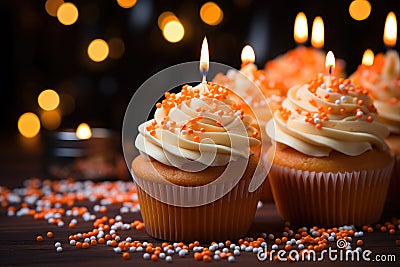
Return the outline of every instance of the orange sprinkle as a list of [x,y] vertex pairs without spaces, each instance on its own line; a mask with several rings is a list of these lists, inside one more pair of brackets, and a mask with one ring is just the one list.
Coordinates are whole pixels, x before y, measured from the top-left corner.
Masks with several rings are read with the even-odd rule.
[[89,243],[87,242],[83,242],[82,244],[82,248],[85,249],[87,249],[89,247]]
[[91,246],[96,246],[97,245],[97,241],[95,240],[91,240],[90,243]]
[[143,230],[145,227],[144,223],[140,223],[136,226],[136,230]]
[[394,229],[390,229],[389,232],[389,234],[393,235],[394,233],[395,235],[395,230]]
[[54,236],[53,232],[49,231],[50,232],[46,232],[48,233],[46,234],[48,238],[52,238]]
[[105,242],[104,238],[99,238],[98,241],[99,244],[104,244]]
[[206,256],[203,256],[202,260],[204,261],[202,262],[211,262],[211,257],[208,255],[204,255]]
[[40,235],[36,237],[36,239],[38,242],[42,242],[43,240],[43,236]]
[[152,254],[154,255],[151,255],[151,260],[153,261],[157,261],[158,260],[158,256],[156,254]]
[[130,258],[130,254],[128,252],[124,252],[122,255],[122,258],[125,260],[129,260]]
[[281,239],[277,238],[275,241],[276,244],[278,245],[282,243]]
[[75,246],[79,248],[83,247],[82,246],[82,242],[76,242]]
[[195,253],[194,254],[194,259],[198,261],[202,260],[203,256],[202,257],[201,253],[197,252]]
[[358,246],[362,246],[363,244],[363,240],[359,239],[358,241],[357,239],[357,244]]

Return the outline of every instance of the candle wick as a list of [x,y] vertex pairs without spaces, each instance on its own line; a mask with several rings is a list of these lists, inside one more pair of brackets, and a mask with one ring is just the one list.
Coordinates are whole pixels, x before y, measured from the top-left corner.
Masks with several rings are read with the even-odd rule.
[[332,76],[332,68],[333,70],[332,65],[329,65],[329,71],[328,71],[330,76],[331,74]]

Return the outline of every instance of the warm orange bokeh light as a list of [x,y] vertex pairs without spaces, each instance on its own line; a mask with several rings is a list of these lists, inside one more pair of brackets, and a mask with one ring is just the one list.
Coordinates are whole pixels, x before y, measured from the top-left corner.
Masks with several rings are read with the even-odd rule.
[[174,13],[167,11],[165,12],[163,12],[158,18],[158,25],[161,30],[163,30],[166,24],[171,21],[176,20],[174,21],[179,21],[179,20],[175,15]]
[[40,130],[40,121],[38,117],[38,116],[33,113],[29,112],[28,112],[21,115],[18,121],[18,129],[21,135],[28,138],[32,138],[36,136],[39,132]]
[[134,6],[137,2],[137,0],[117,0],[118,5],[122,7],[123,8],[130,8]]
[[223,12],[219,6],[216,3],[212,2],[207,2],[201,7],[200,12],[200,16],[203,21],[207,24],[214,26],[220,24],[223,19]]
[[61,122],[61,116],[59,111],[57,110],[52,110],[50,111],[43,111],[41,115],[40,116],[41,122],[44,128],[45,128],[48,130],[54,130],[58,128],[60,126]]
[[387,16],[384,29],[384,37],[383,37],[385,45],[391,47],[395,46],[396,45],[397,37],[397,21],[394,12],[390,12]]
[[324,45],[324,25],[323,21],[321,17],[317,16],[314,20],[312,28],[311,43],[314,48],[322,48]]
[[57,17],[57,13],[58,9],[64,2],[63,0],[47,0],[45,4],[45,7],[46,11],[50,16]]
[[92,135],[92,133],[91,129],[89,125],[85,123],[81,123],[77,128],[76,132],[76,136],[80,139],[90,139]]
[[370,49],[366,49],[364,53],[362,59],[362,64],[366,66],[370,66],[373,65],[374,61],[374,54],[372,50]]
[[104,40],[100,39],[94,39],[89,45],[87,51],[88,55],[90,59],[96,62],[100,62],[104,60],[108,57],[109,53],[109,47],[107,43]]
[[167,41],[172,43],[176,43],[182,40],[184,36],[185,32],[185,30],[181,22],[176,20],[172,20],[168,22],[167,22],[164,27],[162,32],[164,37]]
[[65,25],[71,25],[75,23],[77,21],[79,14],[77,7],[72,3],[70,2],[66,2],[68,3],[64,3],[58,8],[57,13],[57,17],[60,22]]
[[306,42],[307,42],[308,36],[308,28],[307,19],[304,13],[303,12],[299,12],[301,13],[298,13],[295,20],[294,29],[294,38],[297,44],[302,44]]
[[366,0],[356,0],[352,1],[349,7],[349,13],[351,17],[355,20],[359,21],[364,20],[368,18],[371,12],[371,4]]
[[246,45],[243,49],[241,55],[241,59],[243,64],[254,63],[255,61],[255,53],[253,49],[250,45]]
[[38,103],[40,107],[44,110],[48,110],[47,111],[56,109],[59,105],[60,101],[60,97],[59,97],[58,93],[53,90],[49,89],[48,89],[41,92],[38,97]]

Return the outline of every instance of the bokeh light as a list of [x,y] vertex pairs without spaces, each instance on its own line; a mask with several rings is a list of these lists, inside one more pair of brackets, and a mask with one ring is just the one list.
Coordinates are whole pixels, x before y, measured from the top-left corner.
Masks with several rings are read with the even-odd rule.
[[161,30],[163,30],[167,22],[168,23],[170,21],[176,20],[174,21],[179,21],[179,20],[175,15],[174,13],[167,11],[165,12],[163,12],[158,18],[158,25]]
[[302,12],[299,12],[296,17],[294,25],[294,38],[297,44],[302,44],[306,42],[307,42],[308,36],[308,27],[306,15]]
[[66,2],[68,3],[64,3],[58,8],[57,13],[57,17],[60,22],[65,25],[71,25],[75,23],[77,21],[79,14],[77,7],[72,3],[70,2]]
[[366,49],[364,53],[362,59],[362,64],[366,66],[372,66],[374,62],[374,54],[372,50],[370,49]]
[[57,17],[57,12],[59,8],[64,2],[63,0],[47,0],[45,4],[45,7],[46,11],[50,16]]
[[21,115],[18,121],[18,129],[21,135],[28,138],[32,138],[36,136],[39,133],[40,129],[40,121],[37,115],[33,113],[29,112],[28,112]]
[[92,135],[92,132],[90,126],[86,123],[81,123],[77,128],[76,132],[76,136],[80,139],[90,139]]
[[118,5],[122,7],[123,8],[130,8],[134,6],[137,2],[137,0],[117,0]]
[[220,24],[223,19],[223,12],[219,6],[216,3],[212,2],[207,2],[201,7],[200,12],[200,16],[203,21],[207,24],[214,26]]
[[125,51],[125,45],[122,39],[118,38],[112,38],[108,41],[109,49],[110,49],[109,53],[109,57],[113,59],[118,59],[122,57]]
[[57,129],[60,125],[61,123],[61,116],[59,111],[57,110],[52,110],[50,111],[43,111],[40,116],[40,118],[42,126],[48,130],[53,130]]
[[41,92],[38,97],[38,103],[40,107],[44,110],[48,110],[47,111],[56,109],[59,105],[60,101],[60,98],[57,92],[51,89],[48,89]]
[[104,40],[100,39],[94,39],[89,45],[87,51],[88,55],[90,59],[96,62],[100,62],[106,59],[109,54],[109,47],[107,43]]
[[324,45],[324,24],[322,18],[319,16],[318,16],[314,19],[312,29],[311,43],[314,48],[322,48]]
[[163,29],[163,35],[165,39],[169,42],[174,43],[176,43],[182,40],[184,36],[185,32],[184,28],[181,22],[173,20],[168,22]]
[[384,40],[384,44],[387,46],[392,47],[396,45],[397,37],[397,20],[395,15],[394,12],[389,12],[386,19],[384,29],[384,34],[383,38]]
[[371,12],[371,4],[366,0],[356,0],[352,1],[349,7],[349,13],[351,17],[355,20],[360,21],[364,20],[368,18]]

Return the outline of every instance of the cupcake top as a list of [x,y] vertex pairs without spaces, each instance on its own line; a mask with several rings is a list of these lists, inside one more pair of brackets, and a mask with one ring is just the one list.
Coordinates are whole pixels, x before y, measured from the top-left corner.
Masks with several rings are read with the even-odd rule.
[[400,62],[399,55],[395,50],[391,50],[384,54],[380,53],[375,58],[374,63],[370,66],[360,65],[359,67],[352,77],[354,84],[362,86],[369,91],[370,95],[374,99],[374,103],[378,111],[379,119],[388,126],[391,132],[400,134]]
[[[265,64],[265,69],[268,80],[281,83],[286,89],[288,89],[295,85],[304,83],[313,78],[315,74],[325,70],[325,53],[321,50],[302,46],[298,46],[284,54],[279,56]],[[336,60],[336,67],[335,71],[337,76],[344,76],[344,62],[341,60]]]
[[366,90],[359,89],[353,85],[349,79],[319,76],[308,83],[292,87],[288,92],[287,98],[283,101],[281,109],[274,113],[275,125],[271,119],[267,125],[267,134],[277,142],[291,147],[307,155],[315,157],[328,156],[333,149],[346,155],[356,156],[374,148],[386,150],[387,148],[383,138],[389,135],[389,131],[386,126],[376,120],[376,110]]
[[251,147],[260,146],[260,141],[256,138],[260,135],[252,125],[252,116],[244,114],[244,103],[240,103],[232,92],[226,88],[212,83],[203,83],[195,87],[185,85],[179,93],[165,93],[165,98],[161,103],[157,103],[154,118],[144,123],[139,126],[139,134],[136,139],[135,144],[139,151],[148,155],[163,164],[180,168],[195,163],[199,163],[205,166],[222,166],[239,157],[249,158],[251,151]]

